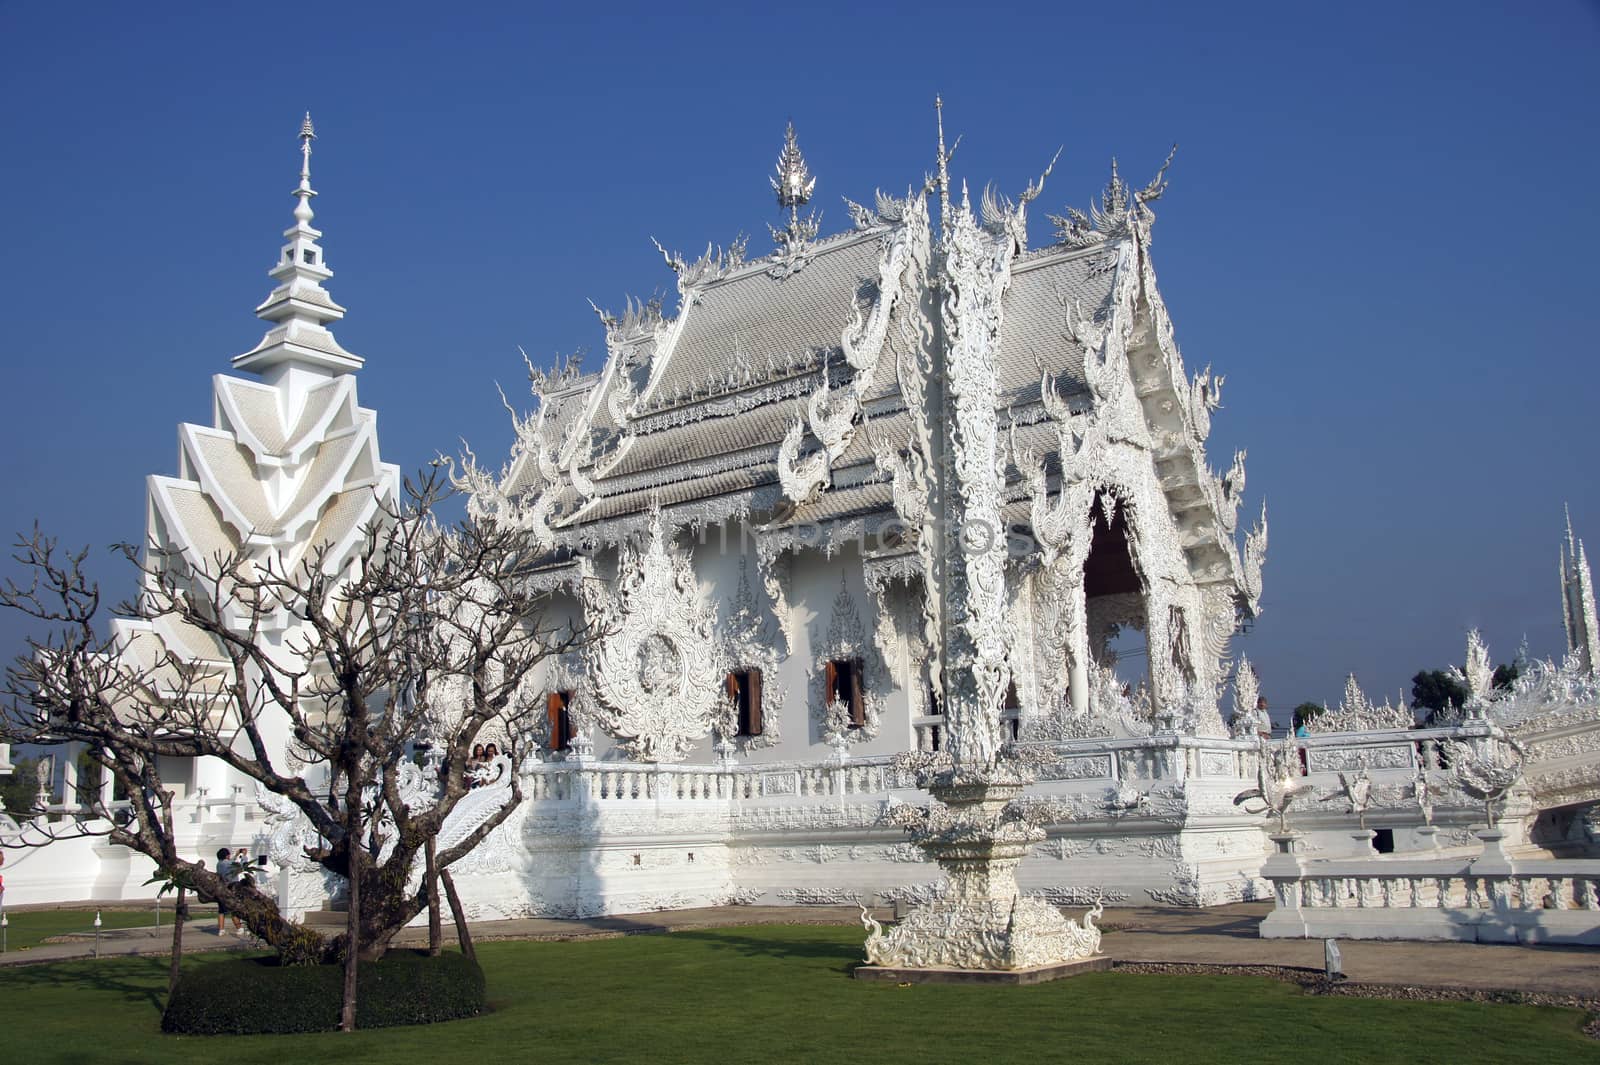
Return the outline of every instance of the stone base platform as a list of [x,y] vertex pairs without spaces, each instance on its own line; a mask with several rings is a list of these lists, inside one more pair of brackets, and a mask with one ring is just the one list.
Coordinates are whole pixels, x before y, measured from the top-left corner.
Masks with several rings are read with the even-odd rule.
[[905,983],[976,984],[1011,986],[1028,986],[1099,971],[1108,971],[1114,966],[1110,956],[1100,955],[1057,964],[1012,970],[990,970],[939,968],[909,968],[862,966],[853,970],[854,979],[880,982]]

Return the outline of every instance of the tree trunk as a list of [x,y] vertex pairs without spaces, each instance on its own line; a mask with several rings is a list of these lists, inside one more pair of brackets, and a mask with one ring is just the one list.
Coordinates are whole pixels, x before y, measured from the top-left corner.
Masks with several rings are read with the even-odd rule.
[[168,992],[169,1001],[176,988],[180,974],[184,928],[188,915],[188,907],[186,890],[180,886],[177,892],[174,914],[174,926]]
[[436,864],[436,842],[434,837],[430,836],[425,844],[425,854],[426,868],[425,872],[428,901],[429,956],[438,957],[442,951],[442,922],[438,880],[438,870]]
[[354,1031],[356,1027],[357,987],[359,958],[361,941],[361,881],[363,849],[361,845],[360,816],[359,809],[360,795],[359,788],[355,786],[351,800],[351,819],[348,856],[348,896],[347,937],[340,1027],[341,1031]]
[[476,961],[475,953],[464,913],[450,873],[447,868],[439,872],[455,921],[462,953],[471,960]]

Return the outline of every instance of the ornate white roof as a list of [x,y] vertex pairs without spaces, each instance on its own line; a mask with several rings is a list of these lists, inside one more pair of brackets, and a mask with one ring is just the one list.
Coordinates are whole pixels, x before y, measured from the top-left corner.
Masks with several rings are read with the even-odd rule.
[[[672,318],[657,305],[631,305],[620,318],[603,313],[609,358],[600,372],[536,386],[539,410],[520,425],[512,462],[499,478],[473,467],[467,474],[479,508],[517,509],[546,528],[550,544],[612,541],[643,526],[643,515],[659,504],[672,520],[699,522],[752,514],[761,520],[831,521],[863,515],[896,516],[881,455],[912,437],[922,402],[902,393],[903,361],[941,341],[939,320],[916,308],[937,300],[944,266],[932,257],[925,189],[901,199],[880,195],[873,210],[850,203],[855,229],[822,240],[792,202],[772,256],[746,262],[742,243],[692,261],[662,250],[677,279],[680,305]],[[1165,169],[1137,192],[1113,168],[1101,202],[1056,218],[1057,241],[1028,251],[1021,208],[1043,188],[1031,185],[1019,204],[985,192],[977,241],[1010,260],[991,346],[997,413],[1011,447],[1039,455],[1049,485],[1063,476],[1060,427],[1070,422],[1073,439],[1097,425],[1102,449],[1130,448],[1143,456],[1141,473],[1122,452],[1098,461],[1079,456],[1070,476],[1150,481],[1164,500],[1176,564],[1197,584],[1232,586],[1246,612],[1256,609],[1266,537],[1264,520],[1241,550],[1235,535],[1244,479],[1242,453],[1222,476],[1209,468],[1204,446],[1223,381],[1206,370],[1191,378],[1177,349],[1149,256],[1150,205],[1165,188]],[[1030,522],[1023,469],[1009,466],[1006,514]],[[791,181],[783,167],[801,168],[797,151],[786,145],[778,185],[811,190],[811,175]]]

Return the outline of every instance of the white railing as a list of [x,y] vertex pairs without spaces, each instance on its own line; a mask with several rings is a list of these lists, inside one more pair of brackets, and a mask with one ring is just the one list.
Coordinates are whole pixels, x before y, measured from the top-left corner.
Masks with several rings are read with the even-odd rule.
[[558,802],[582,799],[601,804],[632,802],[723,802],[781,797],[785,799],[826,797],[881,796],[910,784],[899,779],[887,755],[853,760],[842,765],[827,763],[775,763],[717,766],[659,765],[581,761],[546,763],[529,767],[524,788],[530,800]]
[[1509,859],[1501,848],[1500,830],[1481,831],[1485,852],[1473,858],[1414,859],[1366,858],[1304,862],[1289,849],[1297,840],[1275,835],[1279,851],[1267,861],[1261,874],[1273,883],[1275,908],[1260,927],[1263,938],[1440,939],[1485,942],[1565,943],[1600,944],[1600,860]]

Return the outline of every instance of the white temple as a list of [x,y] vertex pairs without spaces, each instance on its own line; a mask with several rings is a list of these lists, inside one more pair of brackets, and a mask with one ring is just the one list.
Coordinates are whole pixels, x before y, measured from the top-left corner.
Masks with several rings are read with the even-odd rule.
[[[661,249],[679,297],[600,314],[608,356],[597,370],[532,371],[533,402],[502,470],[467,464],[458,474],[475,516],[524,525],[547,552],[530,579],[572,616],[607,619],[603,639],[546,667],[538,685],[549,730],[541,749],[518,751],[526,801],[455,873],[472,916],[587,915],[732,903],[927,902],[939,872],[898,827],[895,804],[919,799],[903,755],[1002,743],[1033,767],[1045,838],[1019,866],[1023,891],[1052,902],[1207,904],[1268,896],[1269,818],[1235,798],[1263,779],[1267,722],[1253,669],[1230,652],[1231,637],[1260,611],[1267,516],[1241,530],[1245,453],[1216,473],[1205,449],[1223,378],[1186,368],[1156,282],[1150,238],[1166,169],[1137,189],[1113,170],[1098,203],[1054,217],[1051,242],[1029,247],[1027,216],[1045,177],[1013,199],[987,188],[976,207],[946,173],[941,131],[939,176],[863,205],[847,201],[853,228],[827,237],[805,208],[816,190],[791,126],[772,183],[783,213],[771,254],[747,259],[745,242],[692,259]],[[270,329],[216,381],[214,426],[181,426],[178,476],[149,479],[149,538],[157,551],[297,559],[319,549],[335,564],[397,488],[398,470],[379,461],[375,413],[357,406],[355,375],[362,365],[327,329],[340,318],[310,205],[308,116],[295,214],[259,315]],[[1373,706],[1352,679],[1344,703],[1278,760],[1322,793],[1296,808],[1305,853],[1339,857],[1469,846],[1483,805],[1449,780],[1438,747],[1537,726],[1533,703],[1595,719],[1599,630],[1587,560],[1570,530],[1560,561],[1570,657],[1508,695],[1481,686],[1461,723],[1418,731],[1406,707]],[[260,806],[223,765],[174,766],[194,852],[253,845],[277,862],[282,903],[296,912],[320,905],[324,884],[296,872],[294,818]],[[1523,785],[1504,804],[1510,846],[1578,845],[1583,805],[1600,799],[1600,764],[1586,749],[1541,763],[1535,746]],[[7,866],[13,902],[140,896],[145,864],[84,840],[23,853]],[[206,660],[217,652],[189,633],[118,630]],[[1146,656],[1117,658],[1129,633],[1142,634]],[[958,588],[955,598],[927,594],[930,572]],[[955,728],[951,716],[977,713],[992,729]],[[73,793],[59,773],[50,797]]]

